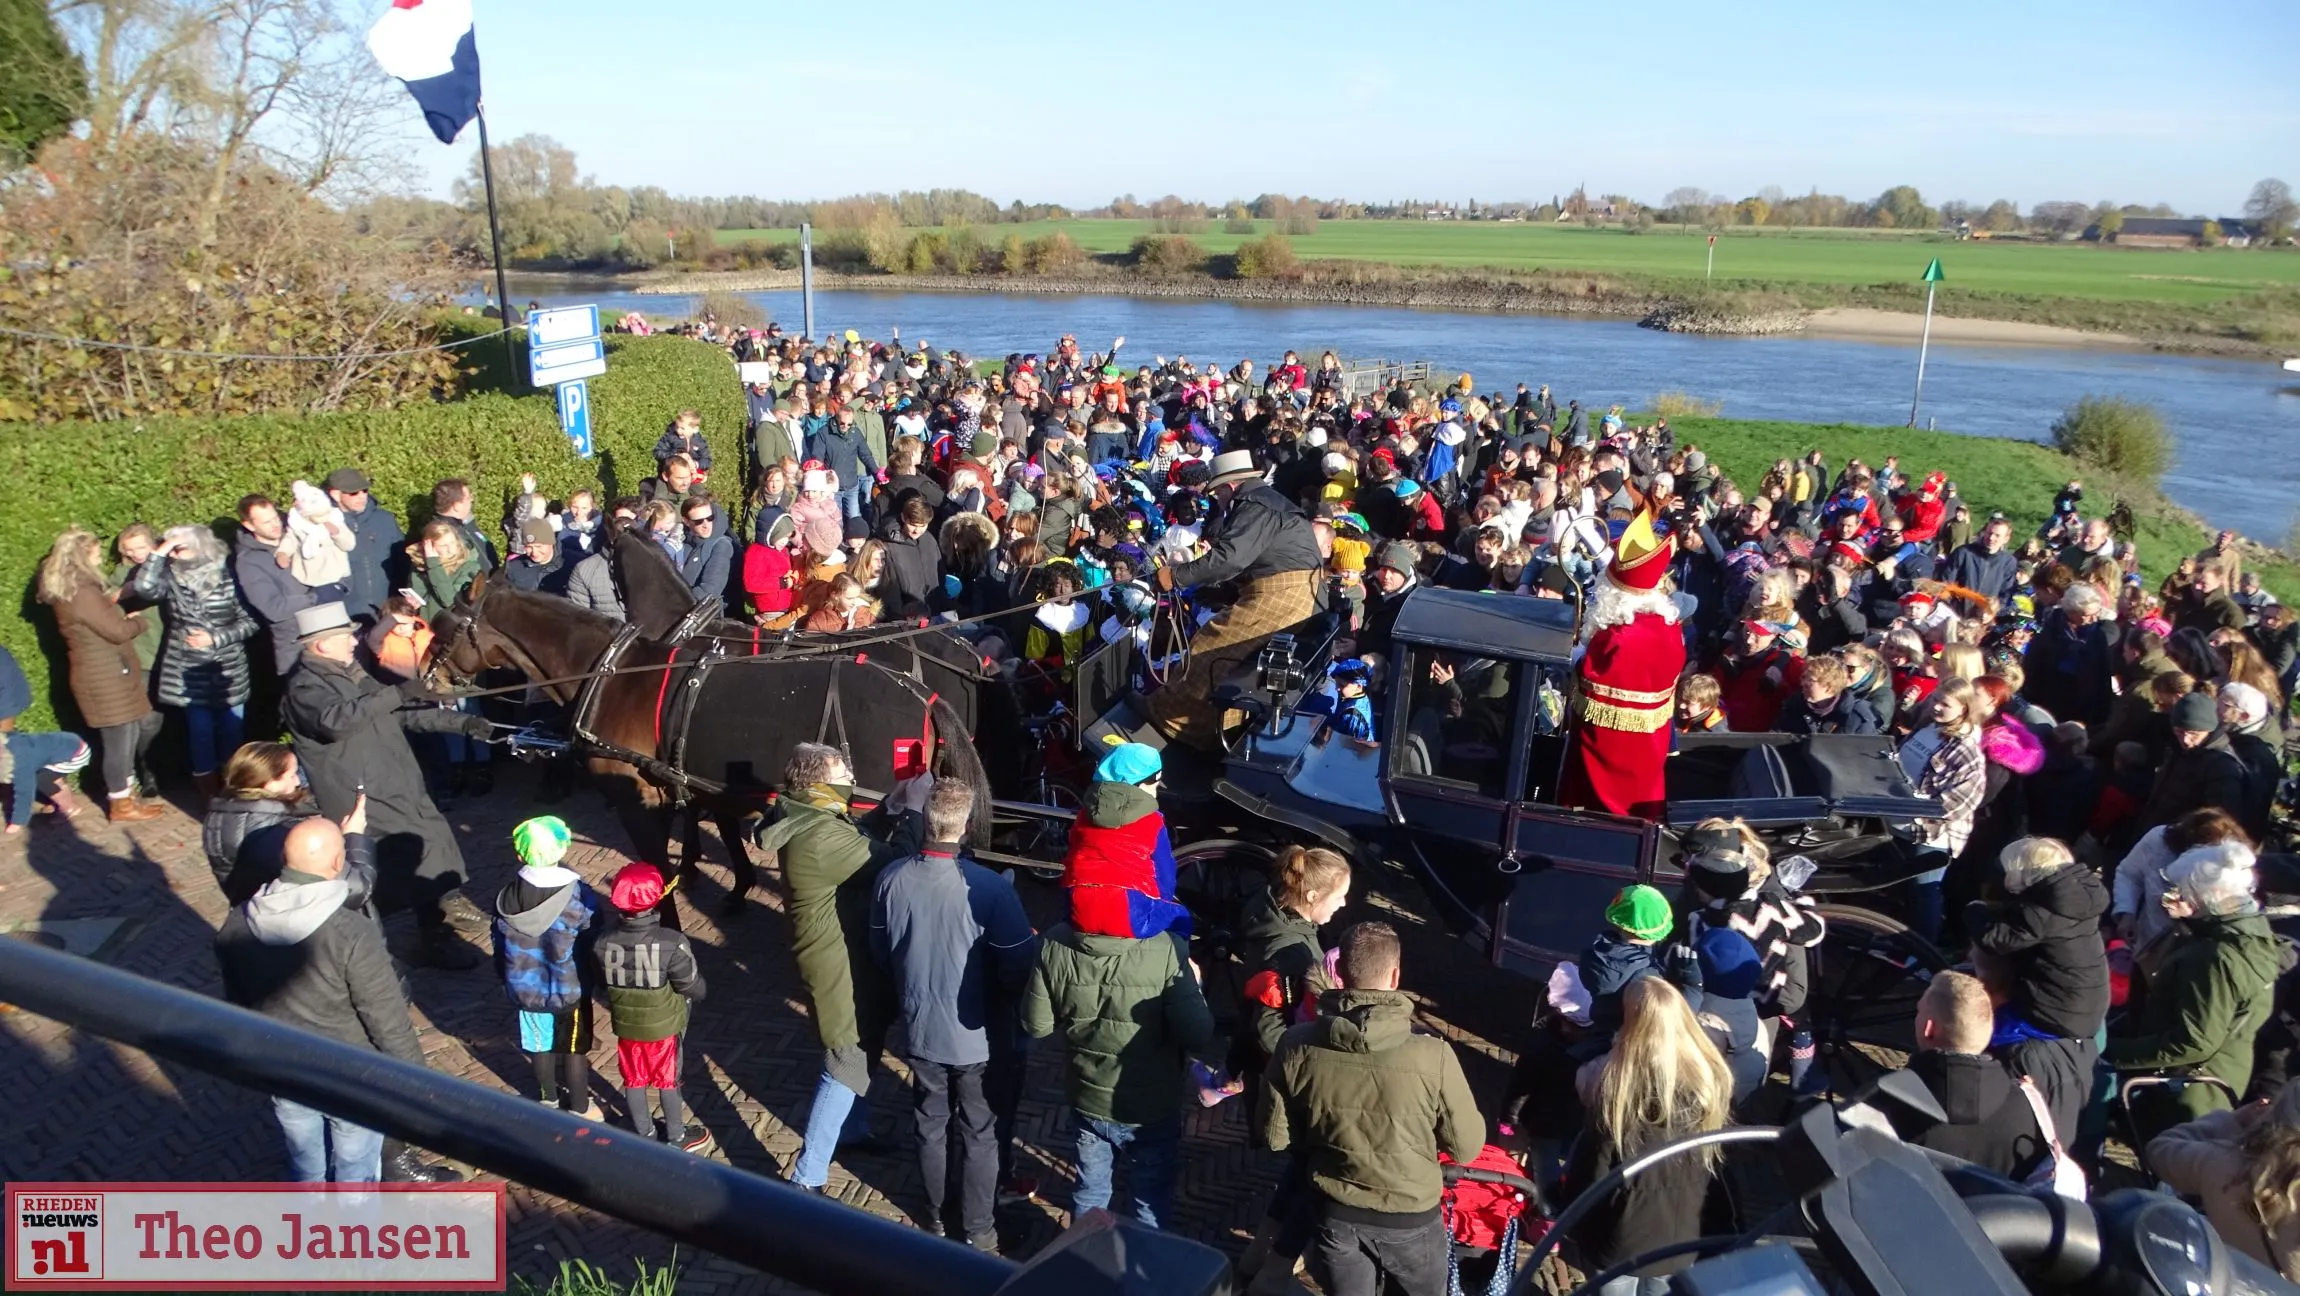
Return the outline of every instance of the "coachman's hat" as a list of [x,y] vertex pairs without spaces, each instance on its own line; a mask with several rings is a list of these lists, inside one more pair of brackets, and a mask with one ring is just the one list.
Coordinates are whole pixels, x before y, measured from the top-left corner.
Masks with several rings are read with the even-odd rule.
[[1217,486],[1250,480],[1261,480],[1264,470],[1256,464],[1250,451],[1238,450],[1223,452],[1215,457],[1211,466],[1212,474],[1209,486]]
[[337,633],[357,633],[357,628],[342,601],[333,601],[298,610],[294,615],[299,643],[310,644]]

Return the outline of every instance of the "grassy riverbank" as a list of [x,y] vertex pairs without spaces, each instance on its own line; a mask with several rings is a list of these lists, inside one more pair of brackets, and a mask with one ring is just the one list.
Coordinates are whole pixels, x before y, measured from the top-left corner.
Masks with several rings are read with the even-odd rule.
[[[1955,241],[1930,233],[1729,229],[1719,233],[1714,278],[1707,277],[1705,231],[1665,225],[1645,230],[1494,222],[1330,221],[1288,240],[1301,264],[1297,281],[1305,300],[1347,300],[1350,294],[1425,290],[1522,310],[1529,295],[1554,297],[1586,311],[1643,316],[1658,301],[1691,302],[1718,318],[1849,307],[1918,312],[1924,304],[1920,273],[1938,255],[1947,274],[1936,305],[1940,315],[2038,324],[2128,336],[2169,348],[2263,354],[2300,350],[2300,252],[2284,249],[2140,250],[2075,243]],[[1185,236],[1208,258],[1203,269],[1143,276],[1129,262],[1136,240],[1157,233],[1154,221],[1067,220],[975,227],[970,234],[988,246],[1064,235],[1091,259],[1062,276],[1157,277],[1163,295],[1187,295],[1192,282],[1219,296],[1240,244],[1275,231],[1275,222],[1256,222],[1252,236],[1216,222]],[[719,230],[722,245],[795,240],[792,230]],[[987,284],[1031,276],[978,275]],[[901,239],[955,230],[904,230]],[[820,247],[838,232],[817,232]]]
[[[610,338],[610,372],[591,383],[598,459],[578,459],[559,430],[551,394],[494,391],[493,373],[474,376],[468,397],[386,411],[293,418],[192,419],[49,426],[0,426],[0,479],[18,484],[17,506],[0,512],[0,566],[16,584],[20,598],[0,619],[0,637],[31,678],[35,703],[22,722],[31,729],[75,719],[62,678],[63,655],[49,612],[30,597],[37,565],[59,530],[84,525],[109,542],[127,523],[211,521],[228,534],[233,503],[254,489],[282,495],[293,478],[316,479],[344,464],[362,466],[376,481],[376,497],[413,529],[428,509],[428,489],[439,477],[466,476],[476,485],[481,525],[491,525],[522,471],[533,471],[554,498],[595,483],[611,494],[632,489],[651,469],[651,448],[666,419],[682,407],[697,407],[718,450],[731,463],[744,416],[741,394],[723,350],[683,338]],[[2084,478],[2092,508],[2104,508],[2121,492],[2049,448],[2026,443],[1888,428],[1686,417],[1673,419],[1681,440],[1703,447],[1744,489],[1753,489],[1768,463],[1818,447],[1834,466],[1855,455],[1874,463],[1895,452],[1911,470],[1945,469],[1978,514],[2002,509],[2027,533],[2043,519],[2055,491],[2072,475]],[[2144,566],[2153,580],[2209,538],[2203,525],[2149,489],[2122,491],[2137,515]],[[2269,586],[2286,600],[2300,600],[2300,569],[2276,557],[2262,563]],[[494,365],[492,348],[477,357]]]

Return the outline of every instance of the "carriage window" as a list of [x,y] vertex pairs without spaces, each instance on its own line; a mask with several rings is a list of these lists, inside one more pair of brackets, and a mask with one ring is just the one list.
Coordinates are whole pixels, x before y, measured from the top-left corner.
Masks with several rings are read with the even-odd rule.
[[1528,754],[1523,799],[1546,804],[1556,804],[1569,724],[1570,669],[1562,664],[1530,663],[1528,667],[1535,692],[1529,719]]
[[1408,659],[1409,702],[1406,723],[1408,752],[1399,754],[1400,774],[1459,786],[1497,800],[1504,798],[1519,664],[1442,650],[1417,648]]

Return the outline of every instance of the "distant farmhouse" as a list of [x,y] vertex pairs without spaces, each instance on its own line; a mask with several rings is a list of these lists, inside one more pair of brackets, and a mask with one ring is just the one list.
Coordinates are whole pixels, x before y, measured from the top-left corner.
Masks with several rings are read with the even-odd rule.
[[[2226,218],[2213,221],[2202,219],[2172,219],[2135,216],[2124,218],[2121,227],[2107,240],[2120,247],[2185,249],[2208,245],[2207,225],[2216,226],[2220,242],[2231,247],[2247,247],[2252,239],[2252,228],[2244,221]],[[2099,224],[2087,226],[2080,236],[2084,241],[2103,242],[2103,235]]]

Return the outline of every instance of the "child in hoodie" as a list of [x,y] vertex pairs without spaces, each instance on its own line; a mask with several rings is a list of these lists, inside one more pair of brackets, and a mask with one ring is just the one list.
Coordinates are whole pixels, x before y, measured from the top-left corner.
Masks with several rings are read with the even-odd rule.
[[1072,922],[1081,933],[1144,939],[1167,932],[1185,943],[1190,931],[1190,912],[1175,900],[1176,865],[1157,795],[1163,760],[1154,748],[1131,742],[1112,749],[1099,765],[1070,833],[1063,883],[1069,897]]
[[597,1121],[603,1113],[590,1094],[588,1053],[592,1043],[592,1007],[585,966],[601,900],[576,873],[560,864],[572,837],[567,824],[553,815],[520,822],[511,837],[522,867],[497,895],[493,928],[495,967],[517,1012],[521,1049],[531,1058],[541,1102]]

